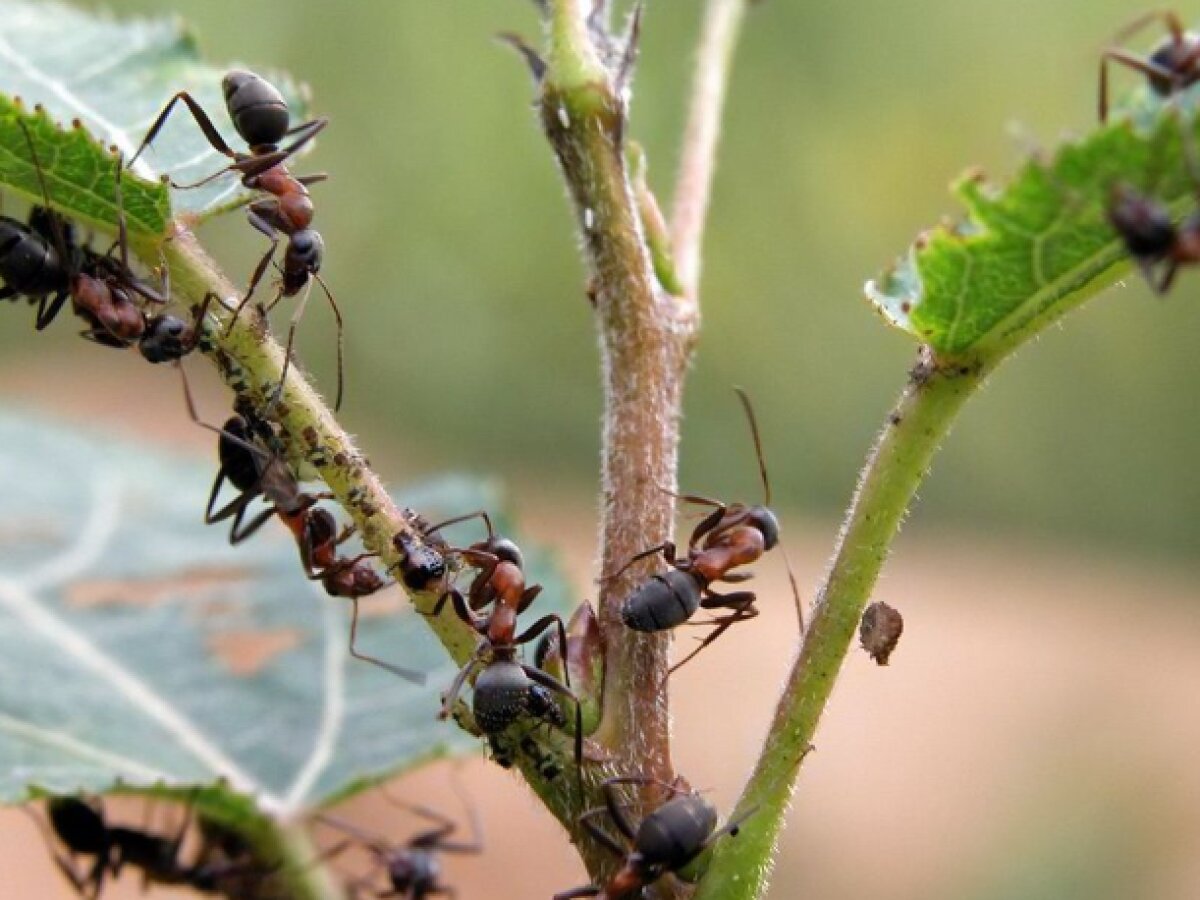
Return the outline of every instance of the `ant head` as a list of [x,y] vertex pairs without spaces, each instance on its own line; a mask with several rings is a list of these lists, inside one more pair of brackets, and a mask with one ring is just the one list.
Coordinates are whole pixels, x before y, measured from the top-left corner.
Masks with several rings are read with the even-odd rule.
[[501,560],[512,564],[523,571],[524,567],[523,555],[521,550],[512,540],[502,537],[493,537],[483,545],[483,549],[493,554]]
[[251,148],[276,146],[283,138],[289,127],[289,111],[285,100],[276,88],[257,74],[243,70],[235,70],[226,74],[222,82],[222,86],[228,112],[238,133]]
[[285,261],[285,270],[289,271],[301,269],[306,273],[314,273],[320,270],[324,247],[323,240],[316,230],[310,228],[297,231],[291,237],[288,244]]
[[764,549],[769,551],[777,545],[779,537],[779,527],[777,519],[773,512],[767,507],[759,505],[751,507],[747,510],[747,517],[750,524],[762,533],[764,540]]
[[337,524],[332,514],[326,509],[318,507],[311,510],[305,520],[305,538],[309,545],[314,547],[332,542],[337,537]]
[[171,315],[160,315],[151,318],[147,324],[145,332],[138,345],[140,353],[148,362],[156,364],[180,359],[191,349],[193,333],[190,323],[180,317]]
[[1157,258],[1166,253],[1175,242],[1176,230],[1168,210],[1162,204],[1143,194],[1128,183],[1120,182],[1113,185],[1107,215],[1110,224],[1123,239],[1130,254],[1136,258]]
[[1200,49],[1200,35],[1185,31],[1178,35],[1170,34],[1161,41],[1149,55],[1148,61],[1153,68],[1147,72],[1148,82],[1153,92],[1161,97],[1167,96],[1180,87],[1179,80],[1166,77],[1158,72],[1165,71],[1175,75],[1186,84],[1193,83],[1197,67],[1197,53]]

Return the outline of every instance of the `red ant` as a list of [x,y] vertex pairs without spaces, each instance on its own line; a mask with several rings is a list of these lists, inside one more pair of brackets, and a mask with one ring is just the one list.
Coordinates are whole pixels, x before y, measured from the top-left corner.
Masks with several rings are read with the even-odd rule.
[[[1200,263],[1200,212],[1194,212],[1178,225],[1174,223],[1167,207],[1126,183],[1114,184],[1107,212],[1108,221],[1121,237],[1127,250],[1141,270],[1152,290],[1161,296],[1170,289],[1180,266]],[[1161,276],[1156,273],[1156,266],[1163,265]]]
[[464,799],[471,825],[471,839],[465,842],[449,840],[457,826],[451,819],[425,807],[396,801],[385,793],[389,801],[433,823],[434,827],[420,831],[401,844],[395,844],[327,814],[317,815],[318,821],[358,839],[373,856],[378,868],[386,872],[389,887],[381,892],[374,882],[375,872],[357,879],[349,885],[351,897],[357,897],[360,889],[365,889],[375,897],[402,897],[408,900],[423,900],[436,894],[455,895],[454,889],[443,884],[438,853],[480,854],[483,849],[481,824],[475,808]]
[[[232,170],[240,173],[244,187],[265,195],[249,204],[247,214],[250,224],[272,242],[255,268],[246,293],[231,316],[230,329],[246,306],[275,256],[282,234],[287,241],[277,294],[264,310],[268,312],[282,299],[304,293],[290,321],[284,364],[276,397],[281,393],[291,361],[297,324],[305,312],[312,280],[320,284],[333,312],[337,328],[337,390],[334,409],[340,409],[343,393],[343,320],[336,301],[319,274],[324,249],[323,238],[310,226],[315,212],[307,186],[328,177],[323,174],[299,177],[291,175],[284,162],[314,139],[329,123],[324,116],[290,128],[289,108],[280,91],[260,76],[249,71],[235,70],[226,74],[222,82],[227,111],[239,136],[248,144],[249,152],[236,152],[226,143],[204,109],[186,90],[175,94],[159,114],[130,161],[131,166],[156,137],[179,101],[184,103],[213,149],[232,160],[226,167],[194,184],[173,186],[181,188],[196,188]],[[293,142],[281,148],[284,137],[299,135]]]
[[75,313],[90,325],[83,336],[106,347],[125,348],[136,344],[143,357],[153,363],[179,360],[198,345],[199,326],[214,295],[208,294],[195,311],[192,325],[175,315],[147,315],[135,298],[159,304],[167,303],[166,275],[161,292],[137,278],[129,265],[127,232],[121,192],[122,164],[117,162],[114,188],[117,217],[119,257],[97,253],[77,243],[70,223],[50,208],[49,193],[34,141],[25,122],[18,119],[41,190],[44,205],[34,207],[27,223],[0,216],[0,273],[5,283],[0,299],[24,294],[37,303],[36,328],[41,331],[50,325],[70,297]]
[[[714,508],[696,527],[689,538],[687,557],[679,559],[674,542],[668,541],[635,555],[623,568],[607,579],[616,578],[638,561],[661,553],[672,568],[640,585],[621,605],[621,618],[628,627],[641,632],[656,632],[672,629],[689,620],[698,608],[733,610],[706,623],[714,626],[694,651],[670,668],[671,673],[683,666],[736,622],[755,618],[760,612],[754,605],[757,596],[748,590],[719,595],[710,587],[714,582],[739,583],[753,576],[749,573],[735,573],[730,570],[752,563],[778,544],[779,528],[775,514],[769,509],[770,491],[757,422],[748,396],[741,388],[734,388],[749,420],[764,491],[764,505],[726,504],[717,500],[691,495],[674,495],[680,500]],[[798,590],[789,565],[788,569],[802,632],[804,619]]]
[[[490,741],[522,717],[535,716],[553,724],[561,723],[561,712],[551,698],[553,693],[575,702],[575,761],[578,772],[582,759],[582,710],[568,682],[566,686],[540,669],[517,661],[517,647],[535,639],[550,627],[557,627],[561,646],[566,646],[566,629],[560,617],[553,613],[545,616],[518,634],[518,618],[541,592],[541,585],[526,585],[521,551],[513,541],[496,536],[488,515],[481,511],[443,522],[431,530],[479,516],[488,527],[488,538],[467,548],[448,551],[478,569],[466,597],[451,585],[439,598],[430,615],[439,616],[449,599],[457,616],[480,636],[479,644],[444,696],[440,718],[448,718],[466,681],[477,669],[481,669],[475,682],[472,707],[475,723]],[[478,612],[491,603],[492,609],[484,615]]]
[[1144,59],[1118,46],[1109,47],[1102,52],[1100,66],[1098,109],[1101,122],[1106,122],[1109,108],[1108,83],[1108,62],[1115,62],[1140,72],[1146,76],[1151,90],[1162,98],[1186,89],[1200,79],[1200,35],[1185,29],[1178,15],[1170,11],[1153,11],[1136,18],[1114,36],[1113,41],[1119,44],[1152,22],[1161,21],[1170,33]]
[[[390,585],[368,562],[376,555],[364,553],[348,559],[339,556],[336,549],[353,534],[353,528],[339,530],[331,513],[315,506],[320,500],[334,499],[332,492],[305,493],[283,457],[260,446],[274,440],[274,432],[246,406],[219,429],[200,420],[185,379],[185,396],[190,417],[195,423],[218,433],[219,466],[205,511],[205,524],[212,524],[233,518],[229,541],[235,545],[251,536],[276,515],[286,525],[296,539],[307,578],[320,581],[329,595],[350,599],[353,607],[348,650],[353,657],[376,664],[407,680],[423,685],[424,675],[359,652],[356,645],[359,614],[358,600]],[[239,491],[238,496],[214,512],[221,488],[227,479]],[[260,496],[270,504],[246,523],[245,519],[249,505]]]
[[[718,812],[698,793],[684,789],[678,784],[667,784],[650,777],[612,777],[601,784],[606,806],[589,810],[580,817],[579,822],[602,846],[623,859],[623,865],[603,886],[593,884],[558,893],[552,900],[571,900],[583,897],[598,897],[602,900],[624,900],[642,896],[642,890],[666,875],[683,869],[724,835],[736,836],[741,824],[754,810],[718,827]],[[617,785],[658,785],[671,792],[672,796],[650,813],[637,825],[631,820],[615,790]],[[606,814],[631,846],[628,850],[615,838],[592,821]]]

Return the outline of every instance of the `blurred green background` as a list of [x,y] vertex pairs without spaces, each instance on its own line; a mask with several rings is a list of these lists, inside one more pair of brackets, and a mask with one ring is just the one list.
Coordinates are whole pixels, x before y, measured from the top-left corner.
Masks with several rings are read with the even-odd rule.
[[[1094,123],[1097,48],[1139,8],[1117,0],[891,3],[803,4],[774,0],[751,14],[734,77],[706,254],[703,336],[687,398],[682,482],[688,489],[722,496],[755,495],[755,472],[746,430],[728,387],[744,384],[757,402],[780,505],[828,517],[843,508],[865,452],[914,356],[910,340],[884,326],[861,296],[861,284],[905,249],[919,230],[956,211],[946,184],[972,163],[1003,179],[1027,150]],[[315,190],[319,226],[329,245],[325,273],[348,316],[349,395],[344,420],[373,446],[403,445],[424,468],[467,470],[586,486],[595,480],[599,402],[594,333],[569,213],[554,165],[530,111],[531,84],[518,59],[490,39],[502,28],[537,36],[532,4],[515,0],[241,3],[206,0],[103,0],[116,14],[176,12],[191,23],[211,61],[288,69],[312,86],[314,110],[334,120],[301,168],[333,175]],[[1200,537],[1200,424],[1193,387],[1200,372],[1200,307],[1194,274],[1160,303],[1137,282],[1111,292],[1011,363],[966,413],[922,499],[921,521],[1055,535],[1135,552],[1195,555]],[[668,204],[700,4],[651,0],[633,107],[633,133],[649,148],[652,182]],[[260,244],[236,214],[208,227],[203,235],[232,274],[249,272]],[[326,386],[332,385],[332,330],[328,313],[316,302],[301,330],[302,356]],[[15,328],[1,338],[5,354],[47,352]],[[62,353],[80,352],[70,328],[54,335]]]

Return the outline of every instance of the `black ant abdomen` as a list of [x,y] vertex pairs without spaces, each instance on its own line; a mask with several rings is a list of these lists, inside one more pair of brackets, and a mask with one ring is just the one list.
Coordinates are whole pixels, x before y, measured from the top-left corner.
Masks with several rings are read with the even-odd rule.
[[656,632],[671,629],[686,622],[699,608],[701,601],[701,590],[693,576],[687,571],[673,568],[665,572],[654,576],[625,600],[620,611],[622,620],[627,627],[640,632]]
[[473,712],[476,723],[483,732],[490,735],[503,731],[530,712],[530,690],[532,683],[521,665],[515,661],[497,660],[481,670],[474,685]]
[[238,133],[252,149],[277,146],[288,131],[290,116],[288,106],[282,95],[274,86],[257,74],[244,70],[233,70],[226,74],[222,81],[223,93],[228,112]]

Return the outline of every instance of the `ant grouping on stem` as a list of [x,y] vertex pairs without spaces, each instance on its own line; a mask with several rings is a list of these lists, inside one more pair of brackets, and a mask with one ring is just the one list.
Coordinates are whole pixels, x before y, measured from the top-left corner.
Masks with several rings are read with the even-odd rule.
[[[334,314],[337,330],[337,386],[334,409],[340,409],[344,390],[343,367],[343,320],[337,303],[319,273],[324,251],[323,238],[311,225],[315,210],[307,186],[327,178],[325,173],[294,177],[284,163],[307,145],[329,124],[324,116],[291,127],[289,108],[281,92],[260,75],[238,69],[225,74],[222,85],[227,111],[239,136],[248,144],[248,152],[235,151],[228,145],[205,110],[188,91],[179,91],[169,100],[151,126],[128,164],[132,165],[157,136],[178,103],[182,101],[214,150],[232,160],[227,166],[193,184],[172,186],[182,189],[198,187],[230,171],[240,173],[243,186],[261,195],[247,206],[248,222],[272,242],[255,268],[245,294],[234,311],[228,327],[232,327],[272,263],[281,237],[287,240],[276,297],[264,307],[268,312],[281,300],[303,294],[291,318],[277,397],[281,394],[292,359],[295,331],[306,307],[313,280],[320,284]],[[294,137],[290,144],[280,147],[286,137]]]

